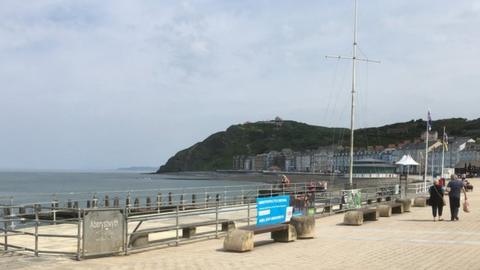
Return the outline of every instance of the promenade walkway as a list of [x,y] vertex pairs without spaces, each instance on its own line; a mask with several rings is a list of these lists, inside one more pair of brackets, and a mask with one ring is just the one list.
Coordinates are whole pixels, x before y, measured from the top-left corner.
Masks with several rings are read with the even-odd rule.
[[[222,251],[223,239],[202,241],[177,247],[165,248],[131,255],[76,261],[64,257],[43,255],[37,258],[30,255],[20,255],[16,253],[0,254],[0,269],[137,269],[141,270],[156,269],[480,269],[480,192],[475,191],[468,194],[472,209],[471,213],[460,212],[460,221],[451,222],[448,205],[444,209],[444,221],[432,222],[431,207],[419,208],[412,208],[412,212],[385,218],[356,227],[341,225],[344,215],[336,215],[317,219],[316,238],[311,240],[300,240],[290,243],[272,243],[268,235],[257,235],[255,251],[244,253],[233,253]],[[480,178],[471,181],[477,189],[480,188]]]

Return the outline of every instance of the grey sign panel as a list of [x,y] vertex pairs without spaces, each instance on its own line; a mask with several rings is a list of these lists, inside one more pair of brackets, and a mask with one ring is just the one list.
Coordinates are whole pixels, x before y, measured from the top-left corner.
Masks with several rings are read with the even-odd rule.
[[115,253],[123,251],[124,217],[122,213],[118,210],[114,210],[110,211],[91,211],[87,212],[84,218],[83,238],[84,244],[84,253],[86,256],[100,254]]

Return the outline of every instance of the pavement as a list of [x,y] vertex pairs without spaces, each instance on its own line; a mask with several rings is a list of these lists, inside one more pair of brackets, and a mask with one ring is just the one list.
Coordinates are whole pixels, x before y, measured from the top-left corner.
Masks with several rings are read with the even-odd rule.
[[[269,239],[269,234],[255,236],[255,250],[244,253],[231,253],[223,250],[223,239],[208,240],[134,254],[77,261],[58,255],[42,255],[35,257],[28,253],[0,253],[0,269],[137,269],[141,270],[156,269],[320,269],[480,269],[480,197],[480,193],[476,191],[467,193],[471,208],[471,213],[460,212],[459,221],[450,221],[449,205],[444,208],[443,221],[432,222],[431,207],[412,207],[411,212],[400,214],[370,222],[366,222],[361,226],[342,226],[343,214],[334,215],[317,219],[316,238],[286,243],[276,243]],[[472,179],[472,183],[476,188],[480,187],[480,179]]]

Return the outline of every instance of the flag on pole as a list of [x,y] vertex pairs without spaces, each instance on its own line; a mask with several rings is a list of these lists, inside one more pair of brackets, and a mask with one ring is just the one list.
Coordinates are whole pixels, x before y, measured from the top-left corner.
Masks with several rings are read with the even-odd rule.
[[446,151],[448,151],[448,136],[446,132],[444,132],[443,137],[443,145]]
[[428,110],[428,119],[427,123],[428,131],[431,131],[432,126],[432,122],[430,110]]

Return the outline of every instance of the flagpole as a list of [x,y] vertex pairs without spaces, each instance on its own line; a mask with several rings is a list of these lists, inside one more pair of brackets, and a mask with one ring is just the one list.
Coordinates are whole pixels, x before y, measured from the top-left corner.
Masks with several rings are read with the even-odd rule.
[[443,173],[444,167],[445,150],[445,125],[443,128],[442,145],[442,155],[441,172],[441,177],[444,177],[444,171]]
[[432,145],[432,149],[431,150],[432,154],[431,161],[431,166],[432,182],[434,179],[434,158],[435,150],[434,145]]
[[427,178],[428,160],[428,146],[429,128],[428,117],[427,115],[426,128],[426,138],[425,143],[426,141],[425,150],[425,163],[424,180],[424,192],[426,192],[426,184]]

